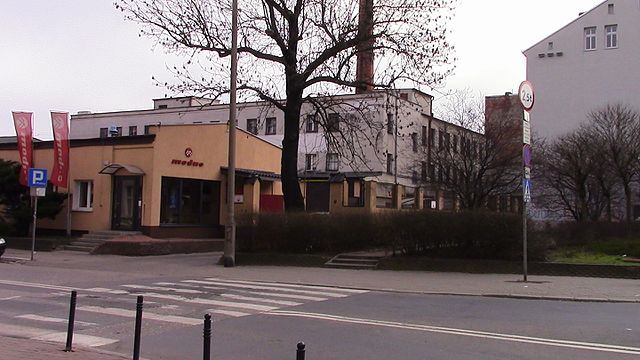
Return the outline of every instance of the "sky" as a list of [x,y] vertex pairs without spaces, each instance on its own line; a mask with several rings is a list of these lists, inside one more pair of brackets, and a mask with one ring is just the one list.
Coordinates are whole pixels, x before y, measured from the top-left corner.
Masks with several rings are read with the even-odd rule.
[[[167,67],[179,63],[179,59],[167,54],[150,39],[139,36],[139,25],[124,20],[122,14],[113,7],[113,0],[3,0],[0,17],[0,136],[15,135],[10,111],[28,111],[34,113],[34,136],[43,139],[52,139],[49,111],[66,111],[72,114],[82,111],[100,112],[152,108],[152,99],[173,95],[165,89],[155,85],[151,78],[171,79]],[[576,18],[579,12],[588,11],[603,0],[459,0],[454,20],[450,24],[452,42],[456,48],[456,70],[441,89],[423,89],[435,96],[436,105],[449,90],[469,88],[475,94],[494,95],[517,91],[518,86],[525,78],[526,64],[523,51]]]

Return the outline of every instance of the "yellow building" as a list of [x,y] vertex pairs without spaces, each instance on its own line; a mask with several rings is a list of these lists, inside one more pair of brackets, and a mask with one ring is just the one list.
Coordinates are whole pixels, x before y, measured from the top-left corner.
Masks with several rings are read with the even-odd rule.
[[[72,198],[71,229],[75,231],[126,230],[138,230],[152,237],[223,237],[226,217],[226,167],[228,156],[228,129],[226,124],[195,124],[191,125],[166,125],[151,127],[149,135],[71,140],[70,159],[70,178]],[[237,214],[282,210],[282,192],[279,177],[281,148],[239,129],[237,136],[237,174],[235,196]],[[53,161],[53,145],[51,141],[34,143],[34,167],[52,169]],[[66,208],[53,220],[39,220],[39,228],[62,230],[66,229]],[[18,155],[15,144],[0,144],[0,159],[17,160]]]

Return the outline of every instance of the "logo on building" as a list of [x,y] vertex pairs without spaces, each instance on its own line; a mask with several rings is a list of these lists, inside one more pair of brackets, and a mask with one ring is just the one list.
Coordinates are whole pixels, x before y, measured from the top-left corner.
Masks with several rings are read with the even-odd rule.
[[193,154],[193,150],[189,147],[187,147],[184,152],[184,155],[188,158],[190,158]]
[[[172,159],[171,162],[172,165],[179,165],[191,167],[203,167],[204,163],[192,160],[193,159],[186,160]],[[192,148],[188,147],[184,150],[184,153],[185,157],[189,158],[193,155],[193,151]]]

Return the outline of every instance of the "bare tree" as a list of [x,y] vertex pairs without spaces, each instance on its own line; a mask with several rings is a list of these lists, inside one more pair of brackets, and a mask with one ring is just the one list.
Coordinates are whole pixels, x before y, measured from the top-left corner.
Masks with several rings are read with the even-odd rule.
[[521,132],[519,123],[514,123],[513,118],[497,110],[491,117],[491,122],[485,126],[485,114],[482,100],[472,96],[469,90],[464,90],[451,97],[447,105],[443,106],[445,119],[452,123],[439,130],[438,147],[432,148],[429,161],[438,169],[438,175],[433,181],[439,182],[442,187],[456,195],[460,202],[460,207],[472,209],[483,207],[491,196],[511,194],[518,188],[521,175]]
[[613,172],[623,190],[625,199],[625,217],[628,222],[632,221],[632,184],[637,178],[640,173],[640,118],[637,112],[628,106],[621,104],[610,104],[589,113],[589,136],[601,145],[602,152],[599,156]]
[[538,203],[561,215],[570,214],[577,222],[596,221],[600,219],[603,211],[607,206],[607,195],[603,191],[601,180],[604,180],[602,163],[594,149],[592,140],[587,128],[583,128],[559,138],[549,145],[542,141],[536,141],[536,179],[540,185],[538,199],[542,199]]
[[[317,96],[323,96],[354,89],[367,90],[377,87],[386,87],[398,80],[410,81],[416,86],[438,84],[450,71],[451,46],[447,40],[447,26],[454,0],[393,0],[381,1],[363,0],[362,5],[352,0],[240,0],[240,15],[238,88],[247,98],[255,97],[268,102],[284,113],[285,123],[281,169],[286,210],[298,210],[303,208],[303,200],[298,181],[297,166],[298,146],[302,105]],[[127,18],[142,25],[142,33],[156,39],[158,43],[169,51],[188,56],[187,64],[173,69],[181,83],[167,86],[176,92],[194,92],[215,98],[227,92],[229,82],[226,69],[231,50],[231,0],[117,0],[116,7],[122,10]],[[376,78],[356,77],[356,55],[377,59]],[[364,12],[367,16],[361,23],[358,16]]]

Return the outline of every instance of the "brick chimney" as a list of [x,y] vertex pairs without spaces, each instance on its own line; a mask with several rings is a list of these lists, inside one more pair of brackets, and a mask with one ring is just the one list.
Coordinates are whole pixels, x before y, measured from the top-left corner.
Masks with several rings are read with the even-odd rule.
[[356,94],[360,94],[373,91],[374,71],[374,55],[373,51],[374,41],[372,37],[373,35],[373,0],[359,0],[359,36],[370,39],[364,42],[361,42],[357,47],[357,59],[356,80],[367,83],[366,88],[356,87]]

